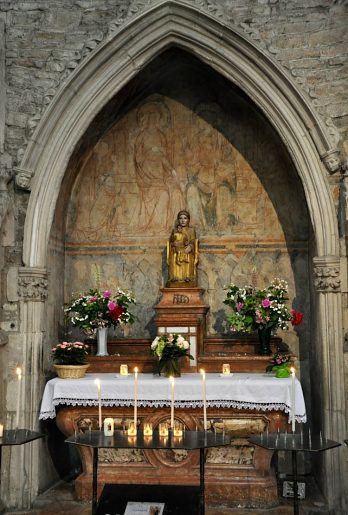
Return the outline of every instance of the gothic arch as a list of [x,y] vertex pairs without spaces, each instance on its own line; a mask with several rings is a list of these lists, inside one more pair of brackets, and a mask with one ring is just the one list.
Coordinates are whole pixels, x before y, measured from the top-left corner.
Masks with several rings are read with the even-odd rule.
[[[326,415],[326,433],[342,441],[345,436],[345,410],[344,406],[341,305],[338,282],[330,281],[330,274],[339,273],[339,242],[337,221],[324,163],[334,172],[339,165],[326,128],[303,94],[276,62],[240,31],[230,27],[193,6],[168,0],[151,7],[126,23],[111,37],[99,45],[75,70],[51,102],[29,143],[18,171],[17,182],[31,176],[31,193],[25,222],[23,256],[24,270],[45,273],[49,237],[59,191],[70,158],[79,140],[93,120],[110,99],[153,59],[170,47],[177,46],[194,55],[244,91],[264,113],[276,130],[289,152],[302,182],[314,231],[317,256],[315,263],[318,284],[314,284],[318,295],[316,344],[320,350],[323,372],[323,402],[321,409]],[[333,455],[326,461],[326,488],[334,502],[345,497],[339,487],[345,474],[344,459],[338,460]],[[30,335],[35,332],[30,316],[22,324],[23,345],[31,346]],[[29,298],[32,311],[39,312]],[[42,304],[41,315],[45,312]]]
[[336,218],[322,159],[335,155],[325,128],[305,98],[275,62],[239,31],[230,28],[213,18],[198,11],[193,7],[169,1],[150,9],[125,25],[109,40],[100,45],[72,74],[67,82],[53,99],[29,143],[19,169],[32,176],[30,197],[25,226],[23,258],[25,265],[33,267],[44,267],[46,263],[47,244],[59,189],[70,157],[77,142],[101,108],[148,63],[170,46],[178,46],[193,54],[245,91],[271,122],[289,150],[302,181],[315,234],[318,255],[338,255],[338,238]]

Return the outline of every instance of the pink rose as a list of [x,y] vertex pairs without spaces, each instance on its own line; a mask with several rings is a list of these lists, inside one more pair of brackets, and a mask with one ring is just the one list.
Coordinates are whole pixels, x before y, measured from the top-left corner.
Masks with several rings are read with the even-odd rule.
[[269,299],[266,299],[262,300],[261,304],[263,308],[267,308],[271,306],[272,305],[272,301],[269,300]]
[[108,309],[111,311],[113,311],[116,307],[117,306],[116,303],[110,301],[109,303],[108,301]]
[[104,298],[108,298],[111,297],[112,293],[109,291],[106,291],[102,292],[102,294]]

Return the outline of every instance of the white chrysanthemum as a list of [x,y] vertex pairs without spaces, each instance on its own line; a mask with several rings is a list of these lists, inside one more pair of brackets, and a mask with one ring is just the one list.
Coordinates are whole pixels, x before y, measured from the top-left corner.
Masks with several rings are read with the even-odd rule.
[[160,337],[156,336],[151,345],[151,349],[153,350],[157,347],[159,339],[159,338]]

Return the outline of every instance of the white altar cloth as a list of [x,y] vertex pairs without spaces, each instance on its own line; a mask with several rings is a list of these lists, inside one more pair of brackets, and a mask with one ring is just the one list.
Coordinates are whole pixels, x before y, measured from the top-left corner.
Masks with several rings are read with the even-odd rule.
[[[265,373],[236,373],[225,376],[215,373],[206,373],[206,391],[207,407],[266,410],[279,410],[291,414],[291,378],[278,379],[274,375]],[[65,379],[55,378],[48,381],[45,387],[39,418],[43,419],[54,418],[56,414],[56,406],[62,405],[79,406],[98,406],[98,394],[95,379],[99,378],[101,387],[101,406],[134,406],[134,375],[127,377],[112,373],[100,373],[98,374],[88,374],[82,379]],[[168,379],[150,374],[138,374],[138,406],[149,407],[160,407],[171,406],[171,387]],[[198,373],[187,373],[175,379],[175,408],[203,408],[202,391],[202,376]],[[306,412],[301,383],[295,377],[295,414],[297,422],[306,422]]]

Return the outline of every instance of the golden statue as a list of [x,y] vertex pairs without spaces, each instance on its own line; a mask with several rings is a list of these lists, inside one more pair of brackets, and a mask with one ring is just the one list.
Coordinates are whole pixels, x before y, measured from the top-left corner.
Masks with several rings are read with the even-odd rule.
[[189,226],[190,220],[190,214],[185,210],[180,210],[177,216],[176,224],[167,243],[167,252],[168,278],[167,287],[176,287],[185,288],[197,286],[198,241],[196,237],[195,229]]

